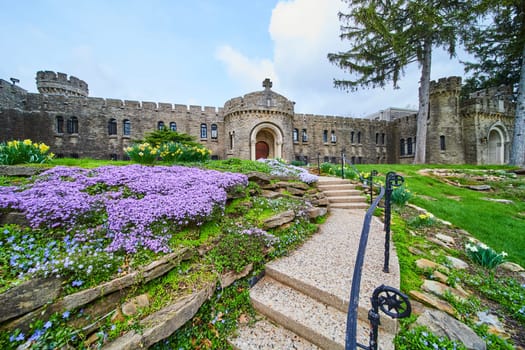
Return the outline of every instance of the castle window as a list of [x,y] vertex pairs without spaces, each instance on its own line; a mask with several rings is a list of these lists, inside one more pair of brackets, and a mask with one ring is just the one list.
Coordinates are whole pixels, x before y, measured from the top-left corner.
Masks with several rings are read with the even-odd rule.
[[109,155],[110,160],[114,161],[118,160],[118,155],[114,153],[113,153]]
[[64,127],[63,129],[64,124],[64,120],[62,116],[57,116],[56,119],[56,133],[62,134],[64,131]]
[[323,158],[324,162],[324,163],[328,163],[329,161],[329,157],[328,156],[324,156],[324,160]]
[[385,133],[382,133],[381,136],[381,144],[384,145],[385,143]]
[[217,155],[211,155],[211,160],[219,160],[219,156]]
[[76,117],[70,117],[67,121],[67,132],[70,134],[78,134],[78,118]]
[[202,122],[200,130],[200,135],[201,139],[203,139],[207,138],[207,126],[204,122],[203,124]]
[[350,139],[351,143],[352,143],[356,142],[354,141],[355,133],[353,130],[350,135]]
[[108,134],[111,135],[117,135],[117,124],[116,119],[112,118],[108,121]]
[[307,129],[302,129],[302,142],[307,142],[308,140]]
[[159,121],[157,124],[157,130],[163,130],[165,127],[165,125],[163,121]]
[[123,135],[128,136],[131,134],[131,122],[127,119],[123,121]]
[[336,143],[337,139],[336,134],[335,136],[335,132],[333,129],[331,132],[331,141],[332,143]]
[[235,132],[233,131],[229,133],[230,145],[230,150],[233,150],[234,146],[234,136]]
[[400,155],[403,156],[405,155],[405,141],[406,140],[402,139],[400,141]]
[[413,154],[413,147],[412,138],[408,138],[407,141],[407,154],[409,155]]
[[329,131],[325,130],[323,132],[323,142],[326,143],[328,142],[328,132]]
[[351,158],[351,163],[354,164],[355,164],[356,158],[357,157],[353,156]]
[[177,129],[177,126],[175,122],[170,122],[169,127],[171,131],[175,131],[176,133]]
[[335,157],[331,157],[331,163],[336,164],[337,164],[337,158]]
[[213,139],[217,139],[218,137],[218,129],[217,124],[211,124],[211,138]]
[[376,133],[375,136],[375,141],[376,145],[379,144],[379,133]]
[[442,135],[440,137],[440,149],[441,151],[445,151],[446,149],[446,142],[445,137],[446,136]]
[[360,130],[357,134],[357,143],[360,144],[361,144],[361,134]]
[[293,130],[293,142],[298,142],[298,130],[299,129],[295,128]]

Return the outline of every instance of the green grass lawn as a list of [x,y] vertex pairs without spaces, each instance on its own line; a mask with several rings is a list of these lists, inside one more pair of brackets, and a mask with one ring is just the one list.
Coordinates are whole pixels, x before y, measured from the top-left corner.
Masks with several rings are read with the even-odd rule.
[[508,167],[461,165],[399,165],[382,164],[378,165],[360,165],[356,167],[362,172],[368,172],[376,168],[384,178],[385,172],[394,171],[405,177],[405,184],[414,194],[410,202],[427,210],[439,218],[450,222],[456,226],[465,230],[475,237],[499,252],[504,251],[508,253],[508,260],[525,266],[525,208],[525,199],[523,195],[525,187],[525,177],[511,181],[515,186],[519,186],[512,204],[506,204],[489,201],[482,198],[509,198],[507,193],[499,192],[480,192],[465,188],[450,185],[432,176],[425,176],[418,174],[419,170],[429,168],[458,169],[512,169]]

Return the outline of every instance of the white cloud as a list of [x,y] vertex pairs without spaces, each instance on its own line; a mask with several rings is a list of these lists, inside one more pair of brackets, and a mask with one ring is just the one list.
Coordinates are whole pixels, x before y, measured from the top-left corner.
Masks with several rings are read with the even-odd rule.
[[260,86],[263,80],[268,77],[274,82],[278,82],[279,78],[274,69],[274,65],[272,61],[268,59],[251,59],[247,57],[240,52],[228,45],[223,45],[216,50],[215,57],[226,65],[229,76],[240,84],[244,89],[254,89],[254,87]]

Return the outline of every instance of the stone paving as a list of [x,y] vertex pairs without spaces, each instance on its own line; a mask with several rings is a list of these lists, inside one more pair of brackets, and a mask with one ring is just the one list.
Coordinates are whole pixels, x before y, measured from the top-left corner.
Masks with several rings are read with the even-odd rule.
[[[344,349],[347,311],[353,273],[365,212],[362,205],[366,199],[362,196],[361,208],[346,209],[330,206],[329,216],[318,232],[300,248],[289,256],[270,262],[266,267],[266,275],[249,292],[255,308],[265,318],[253,327],[246,326],[240,330],[237,337],[231,339],[231,344],[238,349]],[[368,345],[369,328],[367,318],[372,293],[375,288],[383,284],[399,289],[399,266],[396,253],[392,243],[390,255],[390,273],[383,273],[385,236],[382,222],[373,216],[362,274],[358,314],[360,321],[358,328],[358,342]],[[379,349],[393,349],[392,339],[398,324],[386,315],[381,314],[381,326],[379,340]],[[334,185],[341,191],[348,191],[338,179],[321,177],[318,187],[325,191],[334,191]],[[356,193],[352,193],[351,203],[359,203],[354,197]]]

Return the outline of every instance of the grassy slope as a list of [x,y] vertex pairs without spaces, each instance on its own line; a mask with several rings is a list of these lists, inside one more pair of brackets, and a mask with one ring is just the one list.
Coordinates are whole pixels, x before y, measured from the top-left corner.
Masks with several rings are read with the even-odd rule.
[[[378,170],[382,174],[392,170],[397,172],[405,177],[405,181],[409,189],[416,195],[411,199],[411,203],[426,209],[438,217],[466,230],[475,237],[493,248],[498,252],[504,251],[509,254],[508,259],[525,267],[525,217],[519,213],[525,213],[525,202],[514,199],[514,204],[505,204],[488,201],[481,198],[492,196],[485,192],[478,192],[449,185],[429,176],[422,176],[417,173],[418,170],[431,167],[435,168],[494,169],[503,167],[479,167],[467,165],[457,166],[446,166],[442,165],[434,166],[423,165],[419,166],[405,165],[380,165],[361,165],[357,167],[362,171]],[[461,201],[455,200],[449,197],[461,197]]]

